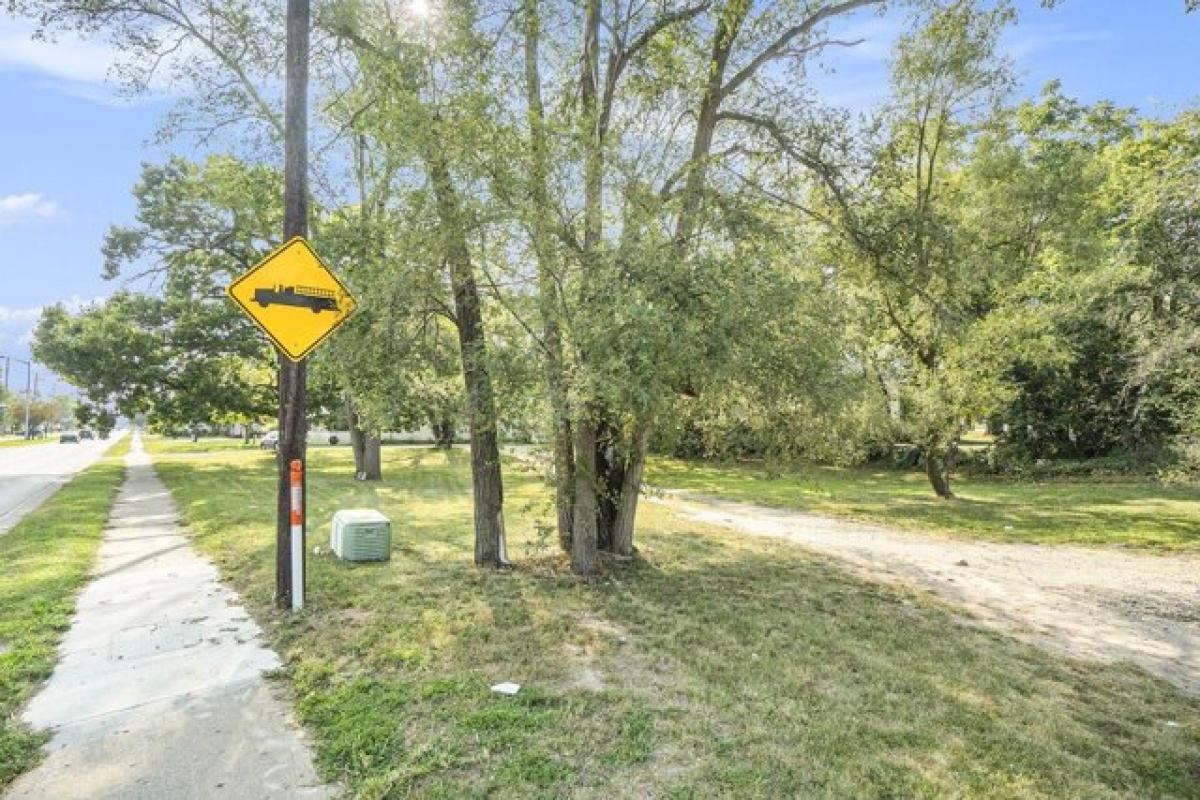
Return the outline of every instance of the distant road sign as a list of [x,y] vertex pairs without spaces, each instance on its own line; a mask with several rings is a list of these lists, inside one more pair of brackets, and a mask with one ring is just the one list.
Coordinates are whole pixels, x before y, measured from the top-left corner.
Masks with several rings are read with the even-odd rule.
[[295,237],[274,251],[230,286],[227,293],[291,360],[300,361],[344,322],[354,311],[356,302],[347,289],[320,259],[303,237]]

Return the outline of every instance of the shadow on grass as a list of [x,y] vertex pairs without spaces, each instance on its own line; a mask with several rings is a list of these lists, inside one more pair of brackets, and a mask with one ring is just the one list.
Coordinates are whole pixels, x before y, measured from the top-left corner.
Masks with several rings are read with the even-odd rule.
[[[200,547],[217,558],[285,660],[302,719],[312,728],[323,771],[367,796],[790,796],[1194,796],[1200,761],[1199,704],[1133,669],[1060,660],[994,633],[961,625],[943,607],[902,592],[859,581],[785,544],[742,537],[682,522],[660,508],[646,507],[640,520],[638,560],[608,563],[606,576],[588,581],[573,579],[556,553],[500,573],[473,568],[469,477],[464,454],[385,452],[385,482],[365,485],[350,478],[346,457],[322,454],[310,487],[313,525],[325,525],[336,507],[376,506],[395,520],[391,562],[351,566],[326,555],[310,557],[310,610],[296,618],[271,607],[274,472],[270,464],[167,461],[160,468],[191,521]],[[506,480],[512,550],[536,547],[547,488],[532,472]],[[524,685],[516,699],[496,696],[487,687],[508,679]],[[581,665],[601,673],[600,689],[588,689],[574,680]]]

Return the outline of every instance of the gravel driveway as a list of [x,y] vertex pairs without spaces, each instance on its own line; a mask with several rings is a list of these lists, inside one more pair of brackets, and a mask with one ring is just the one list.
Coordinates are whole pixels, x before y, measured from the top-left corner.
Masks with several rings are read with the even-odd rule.
[[921,587],[952,603],[968,609],[981,623],[1076,657],[1109,661],[1130,661],[1196,695],[1200,695],[1200,557],[1193,555],[1161,555],[1125,550],[974,541],[920,535],[847,520],[676,493],[647,500],[666,503],[690,519],[757,535],[788,540],[844,561],[869,578]]

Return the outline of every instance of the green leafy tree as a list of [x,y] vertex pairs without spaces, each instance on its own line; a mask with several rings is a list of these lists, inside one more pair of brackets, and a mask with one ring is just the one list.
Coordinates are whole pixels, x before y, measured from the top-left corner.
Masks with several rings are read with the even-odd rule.
[[1136,122],[1132,112],[1103,103],[1088,107],[1068,100],[1051,84],[1039,100],[1019,105],[979,147],[973,170],[990,174],[989,225],[1021,248],[1005,248],[1007,258],[1019,258],[1027,251],[1039,265],[1036,299],[1043,314],[1052,319],[1065,353],[1054,363],[1014,363],[1011,375],[1017,394],[996,419],[1007,425],[999,440],[1005,455],[1016,458],[1093,457],[1124,451],[1150,453],[1195,430],[1196,398],[1195,292],[1198,243],[1194,232],[1197,152],[1195,112],[1186,112],[1173,121]]
[[1155,434],[1182,432],[1195,436],[1200,434],[1200,226],[1200,113],[1189,110],[1170,122],[1145,121],[1134,136],[1129,136],[1110,149],[1111,177],[1105,188],[1102,209],[1114,223],[1110,230],[1116,280],[1105,306],[1134,341],[1134,358],[1126,389],[1134,399],[1130,423],[1153,439]]
[[475,521],[475,562],[481,566],[501,566],[507,561],[504,532],[503,488],[496,392],[489,364],[489,343],[479,276],[481,252],[475,242],[488,237],[486,198],[472,192],[480,172],[476,159],[489,98],[476,56],[485,48],[485,33],[478,28],[481,10],[470,4],[448,3],[439,9],[437,29],[421,29],[420,21],[397,14],[393,4],[346,0],[326,7],[319,24],[342,42],[353,59],[364,104],[352,121],[357,135],[371,140],[389,163],[399,164],[421,176],[422,182],[405,195],[410,207],[409,232],[425,244],[420,252],[431,256],[441,285],[422,300],[439,305],[456,327],[465,399],[465,415],[470,432]]
[[932,488],[941,498],[953,497],[950,480],[957,441],[970,421],[985,417],[1013,390],[1005,379],[1007,360],[1019,351],[1033,356],[1052,347],[1046,325],[1027,300],[1026,285],[1036,265],[1029,257],[1017,257],[993,228],[989,201],[995,194],[992,175],[970,173],[973,142],[995,116],[1011,84],[1010,69],[998,50],[999,35],[1013,14],[1005,4],[985,8],[960,0],[933,9],[923,27],[900,40],[893,66],[893,98],[881,116],[879,141],[873,148],[865,180],[849,189],[829,181],[828,200],[841,228],[841,279],[852,293],[874,347],[869,357],[878,367],[904,434],[919,447]]
[[238,343],[238,323],[231,324],[222,300],[185,304],[148,296],[123,292],[73,314],[60,306],[48,307],[34,332],[35,356],[83,391],[88,402],[98,410],[115,409],[125,416],[148,413],[157,427],[194,426],[201,423],[223,424],[257,419],[269,412],[271,397],[269,373],[262,370],[254,356],[261,358],[262,345],[255,340],[252,349]]
[[112,228],[103,246],[105,277],[154,282],[158,289],[153,295],[124,291],[73,316],[61,307],[47,309],[36,331],[34,353],[84,391],[90,402],[128,416],[147,412],[159,427],[256,422],[271,414],[275,396],[269,346],[249,321],[223,297],[224,286],[268,252],[271,232],[278,227],[277,175],[267,168],[249,168],[230,158],[216,156],[199,165],[175,158],[160,166],[147,165],[134,192],[138,207],[136,225]]
[[[744,320],[736,275],[737,227],[722,219],[750,150],[741,144],[753,137],[778,153],[780,127],[795,122],[803,89],[798,77],[807,58],[839,43],[826,26],[854,10],[882,5],[876,2],[655,2],[631,8],[598,0],[574,7],[557,3],[522,3],[517,72],[496,71],[524,90],[510,124],[515,170],[495,169],[492,189],[524,227],[539,297],[535,315],[525,321],[545,359],[552,423],[559,533],[577,574],[594,572],[599,550],[630,556],[642,472],[650,436],[679,398],[690,394],[702,376],[719,371]],[[565,109],[567,114],[546,114],[546,108]]]

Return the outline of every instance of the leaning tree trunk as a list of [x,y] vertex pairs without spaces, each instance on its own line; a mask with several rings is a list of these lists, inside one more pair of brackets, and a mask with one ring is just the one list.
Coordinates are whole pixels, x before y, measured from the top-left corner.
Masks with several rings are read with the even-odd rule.
[[486,359],[486,338],[477,283],[472,264],[457,192],[453,184],[448,165],[441,153],[434,152],[426,156],[443,238],[444,255],[449,268],[460,346],[470,441],[475,527],[475,565],[498,567],[507,564],[504,530],[502,477],[495,398]]
[[936,445],[928,445],[924,450],[924,456],[926,472],[932,488],[939,498],[946,499],[953,499],[950,482],[950,458],[948,453]]

